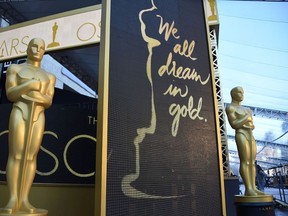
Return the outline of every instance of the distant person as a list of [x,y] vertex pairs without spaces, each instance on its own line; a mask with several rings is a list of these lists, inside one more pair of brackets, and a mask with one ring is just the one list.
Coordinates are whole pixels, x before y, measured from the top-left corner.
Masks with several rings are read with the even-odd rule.
[[34,38],[29,43],[27,49],[27,61],[21,64],[13,64],[7,69],[6,86],[7,99],[14,103],[10,116],[9,125],[9,135],[8,139],[9,145],[9,155],[6,170],[6,174],[10,197],[8,204],[1,211],[7,213],[14,213],[21,212],[34,213],[38,210],[30,204],[28,198],[29,192],[35,176],[36,168],[36,159],[42,140],[45,122],[44,110],[51,106],[54,93],[55,76],[47,72],[40,68],[41,61],[45,51],[45,44],[43,40],[38,38]]
[[264,191],[264,190],[266,183],[266,179],[267,175],[266,174],[259,164],[258,165],[257,161],[255,161],[256,169],[256,185],[259,190]]
[[240,160],[240,174],[242,178],[245,188],[245,196],[252,196],[263,195],[264,193],[256,189],[256,170],[255,166],[256,152],[256,143],[252,131],[254,128],[251,110],[240,105],[244,97],[244,92],[242,87],[235,87],[230,92],[232,100],[231,104],[226,107],[226,113],[230,124],[233,129],[235,129],[235,139],[237,146],[239,156]]

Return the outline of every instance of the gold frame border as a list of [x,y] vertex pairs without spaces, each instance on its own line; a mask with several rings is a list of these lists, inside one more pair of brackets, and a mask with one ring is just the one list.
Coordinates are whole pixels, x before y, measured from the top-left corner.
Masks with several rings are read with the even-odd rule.
[[95,216],[106,216],[106,205],[107,183],[107,156],[108,134],[108,120],[109,80],[109,68],[110,46],[110,28],[111,6],[111,0],[106,0],[102,2],[101,25],[101,35],[99,64],[98,83],[98,100],[97,123],[97,134],[96,157],[96,163],[95,186],[95,203],[94,208]]
[[[210,59],[210,68],[211,74],[213,95],[214,105],[215,118],[217,142],[218,150],[218,158],[219,172],[221,195],[222,215],[226,216],[226,201],[224,179],[223,162],[221,144],[220,125],[219,116],[219,112],[218,108],[217,99],[215,80],[213,63],[213,59],[210,40],[210,26],[207,17],[207,9],[205,5],[205,0],[202,0],[204,11],[205,21],[206,25],[207,39],[208,46]],[[217,3],[215,0],[216,7],[217,9]]]

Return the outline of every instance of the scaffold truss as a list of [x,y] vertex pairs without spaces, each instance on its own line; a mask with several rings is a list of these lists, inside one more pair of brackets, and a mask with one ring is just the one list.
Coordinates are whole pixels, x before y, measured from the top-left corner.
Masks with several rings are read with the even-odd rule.
[[[265,118],[274,119],[278,120],[287,121],[288,123],[288,113],[285,111],[275,110],[264,108],[248,106],[244,106],[252,110],[253,116],[257,116]],[[225,107],[229,104],[225,103]]]
[[228,153],[227,138],[226,131],[225,114],[225,110],[224,103],[222,99],[221,87],[219,69],[218,71],[217,44],[217,33],[215,28],[211,27],[210,28],[210,41],[213,64],[215,82],[218,111],[219,119],[219,124],[221,140],[222,159],[223,167],[223,171],[225,176],[227,176],[230,174],[230,170]]

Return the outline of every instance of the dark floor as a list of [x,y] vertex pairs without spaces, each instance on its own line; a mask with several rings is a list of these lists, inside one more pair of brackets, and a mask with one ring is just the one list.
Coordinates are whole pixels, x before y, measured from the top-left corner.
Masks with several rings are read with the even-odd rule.
[[[277,204],[277,200],[281,200],[280,201],[279,203],[283,203],[284,204],[283,206],[279,205],[280,206],[276,205],[275,210],[275,216],[288,216],[288,189],[283,189],[279,190],[279,188],[265,188],[264,191],[267,194],[271,194],[276,201]],[[242,185],[240,185],[240,189],[243,193],[244,189],[244,186]]]
[[288,210],[280,209],[276,208],[275,211],[275,216],[288,216]]

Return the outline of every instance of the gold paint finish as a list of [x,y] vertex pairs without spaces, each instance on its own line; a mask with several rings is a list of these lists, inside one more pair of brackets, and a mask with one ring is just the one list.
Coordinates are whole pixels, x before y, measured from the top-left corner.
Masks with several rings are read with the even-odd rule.
[[216,0],[208,0],[211,12],[211,14],[208,18],[208,21],[217,21],[216,6]]
[[99,69],[98,103],[97,124],[97,134],[96,157],[96,164],[95,187],[95,216],[106,216],[106,203],[107,181],[107,156],[108,134],[108,118],[109,86],[109,76],[110,36],[110,24],[111,4],[111,0],[106,0],[102,2],[101,25],[101,41],[100,46]]
[[273,202],[273,196],[271,195],[264,195],[250,196],[246,196],[236,195],[234,198],[235,202],[240,203],[268,203]]
[[31,213],[20,212],[12,213],[1,213],[0,215],[3,216],[46,216],[48,215],[48,211],[43,209],[37,209],[35,212]]
[[7,69],[6,88],[7,98],[14,104],[10,115],[9,126],[9,134],[8,138],[9,144],[9,155],[6,170],[6,174],[10,197],[8,204],[0,211],[0,216],[9,214],[16,215],[46,215],[48,211],[37,209],[31,205],[28,199],[30,190],[35,176],[36,168],[37,156],[42,140],[44,130],[45,122],[44,110],[51,106],[54,93],[54,88],[56,79],[54,75],[47,72],[40,68],[40,64],[45,51],[45,44],[43,40],[39,38],[34,38],[29,43],[27,49],[27,59],[25,63],[21,64],[13,64]]
[[55,22],[52,28],[52,42],[49,44],[48,44],[47,48],[50,48],[60,46],[60,43],[55,41],[56,39],[56,35],[58,28],[57,22]]
[[255,183],[256,173],[255,161],[256,157],[256,142],[253,135],[252,130],[255,128],[253,122],[252,114],[251,110],[242,106],[241,103],[244,98],[244,91],[242,87],[234,87],[230,92],[232,99],[231,104],[226,107],[226,113],[230,124],[233,129],[235,129],[235,139],[237,146],[240,162],[240,174],[243,180],[245,187],[245,196],[258,196],[265,195],[263,192],[258,190]]

